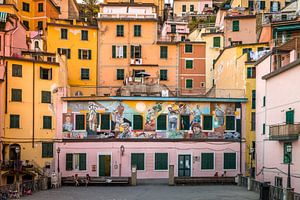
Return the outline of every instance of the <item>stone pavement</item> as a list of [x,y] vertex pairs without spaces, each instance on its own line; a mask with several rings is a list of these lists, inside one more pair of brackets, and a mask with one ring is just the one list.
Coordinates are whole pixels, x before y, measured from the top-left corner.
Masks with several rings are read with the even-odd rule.
[[124,186],[123,187],[117,186],[102,186],[76,187],[63,187],[59,189],[54,189],[35,193],[30,196],[25,196],[21,199],[36,200],[259,200],[259,194],[247,191],[245,188],[241,187],[228,185],[220,186],[177,186],[155,185],[141,185],[136,187]]

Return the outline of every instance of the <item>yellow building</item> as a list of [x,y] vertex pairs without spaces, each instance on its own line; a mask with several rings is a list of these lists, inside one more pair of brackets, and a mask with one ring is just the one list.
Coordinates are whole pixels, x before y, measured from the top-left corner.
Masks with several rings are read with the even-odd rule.
[[[55,58],[55,54],[47,53],[40,53],[39,61],[28,58],[34,55],[27,51],[28,55],[21,58],[5,57],[6,69],[7,69],[6,76],[4,79],[2,92],[7,94],[4,99],[4,107],[5,111],[4,122],[4,132],[2,140],[3,144],[3,159],[4,163],[1,167],[1,180],[2,184],[8,184],[16,181],[15,173],[11,174],[10,170],[15,169],[19,166],[19,171],[20,179],[26,179],[34,176],[34,172],[36,173],[41,172],[43,167],[54,170],[53,161],[55,154],[55,150],[53,150],[53,141],[56,136],[56,118],[55,114],[56,106],[56,88],[64,84],[58,80],[64,80],[64,69],[63,65],[57,62],[64,63],[60,57]],[[20,153],[15,149],[19,149]]]
[[93,26],[81,21],[73,20],[53,20],[47,24],[47,30],[46,34],[47,42],[47,51],[60,54],[65,54],[67,58],[68,84],[73,87],[80,86],[95,87],[97,84],[97,76],[96,78],[97,70],[97,30],[97,26]]
[[203,1],[195,0],[174,0],[173,3],[173,11],[175,16],[179,16],[190,15],[190,14],[194,15],[198,14],[202,14],[205,9],[205,8],[212,7],[212,1],[210,0],[201,0]]
[[[230,93],[230,97],[246,97],[248,101],[243,112],[246,116],[244,121],[242,133],[242,138],[245,139],[245,171],[250,174],[251,170],[251,167],[255,169],[255,109],[256,91],[255,68],[254,64],[256,60],[266,52],[267,47],[268,43],[254,43],[252,44],[243,44],[230,47],[225,47],[224,49],[218,57],[215,62],[214,69],[214,73],[215,85],[216,91],[221,93],[226,90],[233,91]],[[252,155],[249,154],[253,151]]]
[[276,12],[281,11],[279,10],[283,8],[287,5],[293,1],[285,0],[266,0],[262,1],[258,0],[236,0],[232,0],[231,3],[231,7],[235,8],[236,7],[241,7],[248,8],[250,11],[263,13]]
[[[139,5],[138,9],[141,10],[137,16],[134,13],[137,5],[132,6],[129,4],[125,6],[122,4],[113,5],[102,5],[98,20],[99,33],[98,44],[99,57],[98,62],[98,86],[102,86],[100,94],[112,94],[111,88],[116,89],[134,82],[143,82],[142,78],[137,76],[142,73],[147,73],[147,81],[153,84],[159,83],[165,85],[171,89],[175,89],[177,85],[177,58],[178,54],[176,42],[172,42],[167,40],[161,41],[157,38],[157,18],[155,10],[156,6],[145,4]],[[115,14],[111,12],[106,13],[107,10],[112,10],[114,9],[120,10],[119,14]],[[128,9],[123,9],[127,7],[128,5]]]

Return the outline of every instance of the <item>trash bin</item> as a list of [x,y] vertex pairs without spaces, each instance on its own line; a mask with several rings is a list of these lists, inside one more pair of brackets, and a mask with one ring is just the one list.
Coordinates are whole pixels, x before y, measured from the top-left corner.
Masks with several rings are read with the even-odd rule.
[[269,186],[270,182],[263,182],[265,183],[261,183],[260,186],[260,200],[269,200],[269,196],[270,184]]

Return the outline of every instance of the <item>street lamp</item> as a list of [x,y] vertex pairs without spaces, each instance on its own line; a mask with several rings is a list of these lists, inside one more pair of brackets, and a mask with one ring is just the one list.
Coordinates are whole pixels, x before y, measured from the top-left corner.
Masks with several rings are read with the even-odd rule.
[[20,147],[18,146],[15,147],[16,157],[17,157],[16,160],[16,165],[17,171],[16,169],[17,174],[16,172],[17,177],[16,178],[18,183],[19,181],[19,159]]
[[60,157],[59,159],[60,151],[60,147],[58,147],[57,150],[57,156],[58,160],[57,162],[57,166],[58,176],[60,172],[60,162],[59,164]]
[[287,145],[286,148],[286,155],[285,155],[288,159],[288,171],[287,184],[287,188],[291,188],[291,177],[290,172],[291,158],[290,154],[292,151],[292,147],[291,145]]
[[125,148],[122,144],[120,148],[121,154],[121,156],[123,156],[125,151]]
[[254,178],[253,162],[254,152],[254,148],[250,148],[250,153],[249,151],[250,157],[250,177],[253,178]]

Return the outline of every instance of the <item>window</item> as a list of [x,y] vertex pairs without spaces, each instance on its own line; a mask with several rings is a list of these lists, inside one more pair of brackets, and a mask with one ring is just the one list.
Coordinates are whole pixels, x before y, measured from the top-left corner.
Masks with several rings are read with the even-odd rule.
[[239,31],[239,21],[238,20],[234,20],[232,23],[232,31],[234,32]]
[[157,130],[167,130],[167,119],[166,115],[162,114],[158,116],[157,119]]
[[42,144],[42,158],[52,158],[53,156],[53,143],[47,142],[48,143],[44,142]]
[[86,170],[86,154],[84,153],[77,153],[75,154],[66,154],[66,171],[69,171],[74,170],[72,169],[83,171],[81,170]]
[[47,80],[52,80],[52,69],[44,68],[40,67],[40,79]]
[[43,12],[44,8],[43,3],[38,3],[38,12]]
[[213,170],[214,168],[214,153],[201,153],[201,169],[204,170]]
[[23,20],[23,24],[28,30],[29,28],[29,21]]
[[82,49],[78,49],[78,58],[84,60],[91,60],[91,55],[92,57],[91,50]]
[[213,47],[215,48],[219,48],[220,47],[221,39],[220,37],[214,37],[213,40]]
[[286,124],[294,124],[294,110],[288,110],[290,111],[286,111]]
[[235,131],[235,116],[226,116],[226,131]]
[[81,30],[81,40],[83,40],[87,41],[88,39],[88,31],[86,30]]
[[85,130],[85,116],[83,115],[76,115],[75,120],[75,130]]
[[89,80],[90,78],[90,69],[86,68],[81,68],[81,80]]
[[37,26],[38,30],[43,30],[43,21],[38,21],[38,28]]
[[275,176],[275,186],[281,188],[282,188],[283,184],[281,183],[283,182],[282,177],[279,177]]
[[22,100],[22,90],[20,89],[11,89],[11,93],[12,97],[11,95],[11,101],[17,102],[21,102]]
[[253,11],[254,9],[254,2],[252,1],[248,1],[248,6],[249,10]]
[[117,80],[124,80],[124,69],[117,69]]
[[141,35],[141,25],[134,25],[134,36],[136,37],[140,37]]
[[63,29],[62,27],[61,32],[61,39],[68,39],[68,30],[67,29]]
[[186,59],[185,61],[185,65],[186,69],[192,69],[193,67],[193,60],[188,59],[190,60]]
[[252,109],[255,109],[256,107],[256,90],[252,90]]
[[63,48],[58,48],[57,50],[58,54],[62,55],[66,55],[67,59],[70,59],[71,57],[71,49]]
[[194,5],[190,5],[190,12],[194,12]]
[[278,12],[280,9],[280,2],[275,1],[271,1],[270,4],[270,11],[273,12]]
[[182,5],[182,12],[186,12],[186,5]]
[[20,128],[20,116],[18,115],[10,115],[10,128]]
[[165,59],[169,58],[168,57],[168,47],[166,46],[160,46],[160,58]]
[[117,37],[123,37],[124,35],[124,26],[122,25],[117,25]]
[[181,36],[181,41],[184,42],[185,40],[185,36]]
[[243,54],[247,54],[247,61],[251,61],[251,56],[250,55],[252,51],[252,48],[243,48]]
[[205,8],[208,8],[210,6],[207,4],[205,4]]
[[261,134],[265,134],[266,132],[266,126],[264,122],[263,125],[263,133]]
[[266,96],[264,96],[263,99],[263,107],[265,107],[266,103]]
[[247,78],[256,78],[256,68],[254,67],[248,67],[247,70]]
[[127,46],[119,46],[113,45],[112,48],[112,58],[127,58]]
[[143,117],[140,115],[133,115],[133,130],[143,130]]
[[168,170],[168,153],[155,153],[155,170]]
[[23,2],[22,5],[22,10],[28,12],[30,11],[30,4],[28,3]]
[[185,53],[192,53],[192,51],[193,49],[191,44],[185,44]]
[[284,152],[283,152],[284,154],[283,159],[283,163],[286,164],[291,163],[292,161],[292,148],[290,153],[289,151],[288,153],[287,148],[292,147],[292,143],[290,142],[285,142],[284,145]]
[[181,115],[180,118],[180,130],[189,130],[190,126],[190,116],[188,115]]
[[175,24],[171,24],[171,33],[176,33],[176,25]]
[[160,70],[160,79],[161,81],[165,81],[168,80],[168,70]]
[[49,91],[43,91],[41,92],[42,96],[41,102],[44,103],[51,103],[51,92]]
[[142,49],[141,45],[136,45],[138,46],[131,45],[131,58],[141,58],[141,47]]
[[52,129],[52,117],[50,116],[43,116],[43,129]]
[[257,113],[253,112],[251,114],[251,131],[255,131],[256,125],[256,114]]
[[144,153],[132,153],[131,156],[131,167],[136,166],[137,170],[144,170]]
[[259,1],[259,9],[261,10],[265,10],[265,1]]
[[101,114],[101,130],[110,130],[110,115],[108,114]]
[[213,116],[211,115],[204,115],[203,118],[203,130],[209,131],[213,130]]
[[186,79],[186,86],[185,84],[186,88],[187,89],[192,89],[193,87],[193,80],[191,79]]
[[224,169],[236,169],[236,153],[224,153],[223,168]]
[[22,77],[22,65],[14,64],[12,64],[12,76],[15,77]]

